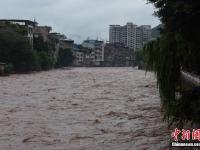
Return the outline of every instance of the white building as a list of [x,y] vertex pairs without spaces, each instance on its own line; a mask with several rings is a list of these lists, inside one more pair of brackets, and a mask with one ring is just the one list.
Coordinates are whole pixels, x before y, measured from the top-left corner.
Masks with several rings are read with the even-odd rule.
[[136,46],[136,49],[142,49],[146,43],[148,43],[151,39],[151,26],[149,25],[143,25],[138,27],[137,28],[137,36],[136,41],[137,39],[136,44],[137,42]]
[[82,43],[82,47],[86,48],[91,49],[91,56],[90,56],[92,59],[94,64],[96,65],[100,65],[102,61],[103,63],[104,59],[104,47],[105,45],[103,41],[93,40],[86,40]]
[[128,24],[124,27],[127,29],[127,36],[124,38],[127,38],[127,42],[126,46],[130,48],[135,50],[136,48],[136,31],[137,25],[136,25],[132,23],[126,23]]
[[139,27],[136,25],[130,22],[125,25],[126,26],[114,25],[110,25],[109,34],[109,40],[111,44],[120,43],[124,45],[125,46],[129,47],[131,49],[135,50],[138,48],[142,48],[146,42],[147,43],[151,38],[151,26],[147,25],[144,25]]
[[120,43],[124,44],[124,46],[126,46],[132,49],[135,49],[136,47],[136,27],[138,27],[134,24],[132,23],[128,23],[124,26],[116,25],[110,25],[109,35],[109,39],[111,44]]

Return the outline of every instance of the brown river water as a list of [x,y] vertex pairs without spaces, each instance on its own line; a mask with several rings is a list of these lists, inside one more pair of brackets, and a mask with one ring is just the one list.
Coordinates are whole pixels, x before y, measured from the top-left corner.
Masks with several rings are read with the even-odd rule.
[[145,77],[145,71],[140,71],[133,68],[72,68],[22,75],[12,75],[8,77],[0,77],[0,150],[147,150],[158,150],[167,149],[170,142],[170,132],[168,131],[167,124],[162,119],[159,95],[156,85],[156,81],[153,74],[149,72]]

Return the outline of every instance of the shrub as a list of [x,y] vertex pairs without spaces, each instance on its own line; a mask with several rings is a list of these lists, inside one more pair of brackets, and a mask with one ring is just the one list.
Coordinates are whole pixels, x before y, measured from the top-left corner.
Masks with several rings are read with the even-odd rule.
[[32,49],[30,45],[30,43],[28,39],[19,33],[17,32],[12,28],[8,29],[4,29],[0,28],[0,60],[9,64],[12,64],[15,72],[28,72],[36,69],[37,65],[37,59],[35,53]]
[[9,64],[11,63],[5,65],[5,73],[8,74],[9,74],[14,72],[14,68],[13,64]]
[[38,59],[40,67],[42,70],[48,70],[52,68],[53,66],[53,60],[52,59],[46,52],[42,51],[37,53],[38,54],[38,58],[39,60]]
[[59,52],[58,59],[56,65],[56,67],[66,67],[70,65],[73,61],[75,57],[73,55],[72,51],[69,49],[60,49]]

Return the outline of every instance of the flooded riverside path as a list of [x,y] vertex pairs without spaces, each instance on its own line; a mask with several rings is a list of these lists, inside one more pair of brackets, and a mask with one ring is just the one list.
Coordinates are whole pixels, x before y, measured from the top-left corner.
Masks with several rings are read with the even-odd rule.
[[160,103],[158,91],[156,88],[156,81],[152,73],[148,73],[145,78],[145,72],[130,68],[73,68],[71,69],[59,70],[23,75],[12,75],[8,77],[4,77],[0,78],[0,150],[144,150],[148,149],[157,150],[167,149],[169,142],[170,134],[167,128],[167,124],[162,121]]

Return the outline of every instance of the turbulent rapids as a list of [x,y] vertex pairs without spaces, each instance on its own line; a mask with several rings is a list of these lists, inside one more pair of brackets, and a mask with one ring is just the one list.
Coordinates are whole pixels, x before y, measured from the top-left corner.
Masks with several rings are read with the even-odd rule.
[[62,70],[54,70],[46,72],[24,75],[12,75],[8,77],[4,77],[0,78],[0,149],[4,150],[97,150],[139,150],[150,149],[155,150],[166,149],[170,141],[169,140],[170,133],[167,129],[167,124],[162,121],[160,103],[158,91],[156,87],[156,81],[152,73],[148,73],[145,77],[145,72],[130,68],[73,68]]

